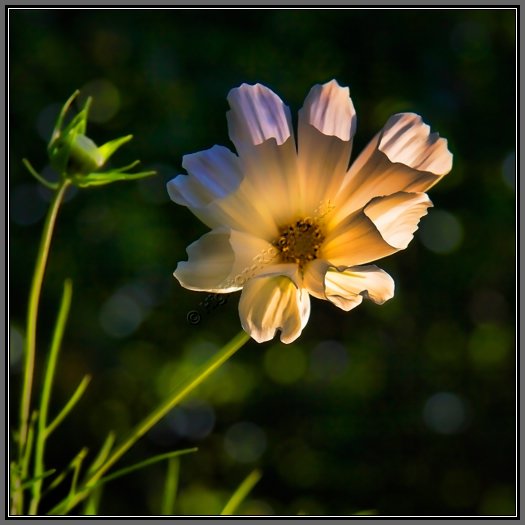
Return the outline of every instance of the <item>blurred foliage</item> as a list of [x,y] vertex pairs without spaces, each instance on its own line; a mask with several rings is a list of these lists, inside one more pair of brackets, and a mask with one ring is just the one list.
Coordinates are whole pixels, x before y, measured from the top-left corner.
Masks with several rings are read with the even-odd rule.
[[[229,145],[225,115],[227,91],[243,82],[260,82],[274,89],[296,114],[311,86],[333,78],[350,87],[359,120],[353,158],[393,112],[416,111],[448,141],[455,160],[452,173],[430,192],[434,205],[408,249],[379,263],[396,281],[396,296],[383,306],[364,304],[349,314],[314,299],[310,323],[294,345],[250,343],[150,433],[119,463],[120,467],[175,448],[198,446],[200,451],[182,459],[176,513],[216,514],[248,473],[258,466],[264,475],[239,511],[249,514],[320,514],[441,515],[514,514],[515,485],[515,118],[515,11],[507,9],[421,10],[288,9],[250,10],[89,10],[10,10],[10,283],[12,403],[17,403],[21,345],[29,285],[49,192],[38,187],[20,163],[25,156],[50,179],[54,175],[45,162],[45,145],[58,110],[73,90],[81,89],[80,102],[93,95],[89,133],[99,143],[130,132],[135,140],[117,155],[119,165],[138,158],[160,174],[146,180],[72,192],[59,217],[44,290],[39,328],[40,360],[49,335],[64,276],[74,279],[73,305],[52,402],[58,409],[86,372],[95,376],[89,390],[49,450],[46,466],[64,467],[84,444],[94,454],[110,429],[122,435],[154,406],[185,371],[203,360],[238,332],[237,293],[194,326],[186,321],[187,312],[197,308],[206,295],[183,290],[171,275],[177,262],[186,258],[185,247],[206,231],[206,227],[167,197],[165,182],[181,171],[181,156],[218,144]],[[158,514],[166,465],[157,465],[106,486],[99,510],[105,515]]]

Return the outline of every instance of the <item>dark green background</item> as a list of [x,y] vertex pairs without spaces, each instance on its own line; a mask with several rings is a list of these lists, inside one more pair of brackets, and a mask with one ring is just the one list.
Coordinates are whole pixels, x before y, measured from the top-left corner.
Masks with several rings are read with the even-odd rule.
[[[435,205],[407,250],[377,263],[395,277],[396,296],[383,306],[364,304],[348,314],[325,302],[313,300],[311,318],[300,339],[292,345],[249,343],[176,413],[150,433],[120,463],[125,466],[160,452],[197,445],[200,451],[182,459],[177,513],[217,513],[231,492],[254,467],[260,467],[264,475],[241,511],[248,513],[346,515],[370,509],[381,515],[447,515],[514,514],[515,466],[515,103],[515,14],[514,10],[275,10],[50,10],[10,10],[10,294],[13,407],[19,390],[20,350],[29,285],[49,192],[40,190],[20,162],[25,156],[47,175],[45,145],[56,111],[77,87],[93,95],[93,86],[105,88],[95,98],[88,135],[98,143],[133,132],[135,139],[115,155],[115,166],[137,159],[160,173],[153,179],[73,192],[60,213],[43,296],[39,330],[39,372],[65,277],[74,278],[73,305],[59,368],[52,413],[56,413],[86,373],[94,376],[86,395],[50,445],[47,467],[65,467],[83,445],[94,454],[110,429],[122,436],[165,396],[179,376],[224,344],[240,329],[236,294],[195,326],[186,322],[186,312],[198,308],[205,295],[182,289],[171,275],[187,246],[208,230],[189,211],[167,200],[165,182],[181,171],[181,156],[219,144],[230,146],[225,118],[227,91],[243,82],[261,82],[276,91],[291,108],[294,118],[311,86],[334,78],[350,87],[358,117],[353,159],[395,111],[415,111],[447,140],[455,158],[452,172],[429,193]],[[107,486],[101,504],[102,514],[158,515],[165,465],[157,465]]]

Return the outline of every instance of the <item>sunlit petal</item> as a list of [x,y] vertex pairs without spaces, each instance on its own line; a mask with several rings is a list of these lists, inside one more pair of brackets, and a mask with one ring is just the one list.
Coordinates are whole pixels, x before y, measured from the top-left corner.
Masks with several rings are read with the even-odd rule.
[[339,224],[337,228],[329,231],[320,251],[320,258],[327,260],[334,266],[351,266],[368,263],[387,256],[399,250],[390,245],[383,237],[375,224],[362,210],[354,213]]
[[259,84],[253,85],[243,84],[238,88],[231,90],[228,96],[228,101],[232,109],[227,114],[230,137],[239,154],[241,168],[244,175],[243,193],[252,203],[257,202],[258,206],[268,211],[276,222],[280,224],[290,220],[299,210],[300,195],[298,189],[297,154],[291,124],[291,117],[289,109],[275,93],[266,87]]
[[333,217],[335,223],[354,211],[362,207],[374,197],[388,195],[402,191],[413,192],[424,192],[436,183],[449,172],[452,166],[452,155],[448,149],[446,139],[439,137],[438,133],[431,133],[429,126],[424,123],[419,115],[411,113],[401,113],[393,116],[388,120],[385,126],[368,145],[351,166],[336,201],[337,210]]
[[224,293],[240,290],[247,280],[263,271],[273,261],[274,253],[272,246],[265,241],[254,236],[233,230],[217,229],[206,234],[187,248],[188,261],[179,263],[174,274],[184,288],[201,291]]
[[312,88],[305,101],[303,108],[299,111],[298,130],[298,165],[300,177],[300,186],[302,211],[307,214],[312,214],[315,209],[333,199],[337,193],[348,168],[351,150],[351,143],[356,127],[356,114],[349,93],[348,87],[342,87],[333,80],[323,85],[317,85]]
[[326,272],[325,281],[325,290],[326,298],[343,310],[348,311],[361,303],[363,297],[369,299],[378,304],[382,304],[387,300],[393,297],[395,285],[393,280],[390,275],[374,265],[367,266],[359,266],[348,268],[342,271],[331,269]]
[[238,157],[225,147],[215,145],[210,149],[183,156],[183,166],[189,175],[179,175],[167,183],[168,194],[174,202],[191,208],[202,208],[215,199],[224,197],[238,187],[243,177]]
[[277,330],[281,331],[280,338],[283,343],[290,343],[299,337],[308,320],[310,312],[310,300],[307,291],[296,286],[289,278],[280,276],[274,277],[260,277],[250,280],[243,288],[239,305],[239,310],[242,326],[257,342],[264,342],[273,338]]
[[425,193],[407,193],[401,192],[385,197],[379,197],[372,200],[366,207],[364,211],[367,216],[371,219],[387,243],[396,248],[401,249],[405,249],[413,238],[413,234],[417,229],[420,218],[427,214],[427,209],[433,205]]

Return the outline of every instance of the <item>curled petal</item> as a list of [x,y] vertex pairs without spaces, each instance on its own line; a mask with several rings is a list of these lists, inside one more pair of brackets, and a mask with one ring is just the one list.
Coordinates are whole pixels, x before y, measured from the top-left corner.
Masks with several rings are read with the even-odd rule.
[[430,128],[422,120],[420,116],[412,113],[400,113],[392,116],[378,135],[373,139],[350,167],[341,190],[337,198],[338,210],[333,220],[337,222],[352,212],[362,207],[374,197],[389,195],[400,191],[413,192],[424,192],[436,183],[449,172],[452,166],[452,155],[448,149],[446,139],[439,137],[438,133],[430,133]]
[[335,228],[328,233],[319,253],[320,258],[330,262],[335,267],[343,266],[348,267],[367,263],[387,256],[398,251],[398,248],[391,246],[383,237],[374,222],[361,210],[348,217]]
[[356,124],[356,115],[349,93],[348,87],[341,87],[333,80],[323,85],[317,85],[312,88],[305,101],[303,108],[299,111],[298,132],[298,167],[300,175],[300,186],[302,211],[309,214],[324,201],[333,200],[342,183],[349,164],[351,149],[351,142],[355,132]]
[[325,287],[325,275],[329,268],[333,266],[331,263],[324,259],[316,259],[305,265],[303,273],[303,287],[306,288],[309,294],[319,299],[326,300]]
[[389,196],[375,198],[365,207],[364,212],[373,222],[387,243],[396,248],[401,249],[405,249],[413,238],[413,234],[417,229],[420,218],[427,214],[427,209],[433,205],[425,193],[410,193],[400,192]]
[[307,124],[313,127],[325,136],[334,136],[345,142],[349,142],[355,133],[356,125],[356,115],[348,87],[342,87],[334,80],[321,85],[317,85],[313,87],[305,100],[304,106],[300,112],[300,118],[303,124]]
[[291,135],[291,118],[289,109],[275,93],[268,88],[260,84],[251,85],[243,84],[238,88],[232,89],[229,93],[227,99],[232,109],[228,114],[230,137],[240,153],[248,145],[258,145],[270,139],[275,139],[277,146],[285,143]]
[[363,297],[371,300],[377,304],[382,304],[387,300],[393,297],[395,285],[393,280],[390,275],[374,265],[367,266],[358,266],[345,269],[342,272],[335,269],[328,270],[325,277],[325,290],[326,298],[343,310],[348,311],[359,305],[362,301]]
[[182,165],[188,171],[188,175],[179,175],[167,183],[167,189],[171,199],[175,202],[193,209],[205,206],[214,200],[226,196],[239,186],[242,176],[238,157],[225,147],[216,145],[209,149],[184,156]]
[[186,248],[189,258],[188,262],[180,262],[174,274],[183,287],[193,290],[220,293],[229,293],[240,289],[247,280],[263,271],[272,261],[274,257],[273,247],[263,240],[247,234],[233,230],[217,229],[206,234]]
[[310,312],[310,300],[307,291],[296,286],[289,278],[282,276],[272,276],[270,277],[260,277],[252,279],[244,286],[239,303],[239,312],[242,326],[247,333],[259,343],[272,339],[279,328],[281,332],[280,338],[283,343],[290,343],[299,337],[308,320]]
[[[251,181],[247,179],[238,157],[225,147],[215,146],[207,150],[184,156],[183,165],[188,171],[188,175],[179,175],[167,183],[167,188],[171,199],[177,203],[186,206],[201,220],[211,228],[226,227],[254,234],[269,239],[277,233],[276,221],[271,211],[259,197],[260,193]],[[265,165],[269,165],[268,159]]]

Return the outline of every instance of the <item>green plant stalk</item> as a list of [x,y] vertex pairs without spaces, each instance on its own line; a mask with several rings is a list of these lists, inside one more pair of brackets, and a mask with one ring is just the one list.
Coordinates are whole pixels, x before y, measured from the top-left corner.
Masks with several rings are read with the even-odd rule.
[[65,178],[57,189],[45,220],[30,291],[28,307],[26,335],[24,354],[24,363],[23,382],[20,409],[19,458],[23,458],[27,440],[28,420],[31,402],[36,350],[36,333],[39,301],[53,232],[58,212],[66,191],[71,183]]
[[180,462],[178,457],[169,459],[168,463],[162,503],[161,515],[174,515],[175,503],[178,486],[179,472]]
[[37,481],[32,485],[32,497],[29,509],[29,515],[37,515],[38,505],[40,500],[41,490],[43,480],[39,479],[42,475],[44,471],[44,455],[47,432],[46,425],[52,386],[55,373],[57,360],[71,303],[72,293],[72,283],[70,279],[67,279],[64,284],[64,288],[60,307],[54,331],[43,383],[40,406],[38,414],[35,448],[34,477]]
[[262,475],[260,471],[257,469],[252,471],[239,486],[233,494],[221,512],[221,515],[232,515],[236,511],[239,506],[244,500],[249,493],[260,479]]
[[[112,454],[96,472],[87,478],[77,493],[68,500],[63,512],[66,513],[88,496],[91,488],[133,445],[136,441],[148,431],[171,410],[243,346],[250,338],[246,332],[242,331],[198,369],[196,373],[181,383],[179,387],[175,389],[173,393],[150,414],[134,428],[128,437]],[[62,510],[64,501],[50,511],[51,515],[56,508]]]

